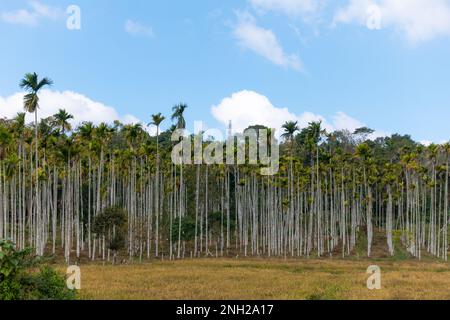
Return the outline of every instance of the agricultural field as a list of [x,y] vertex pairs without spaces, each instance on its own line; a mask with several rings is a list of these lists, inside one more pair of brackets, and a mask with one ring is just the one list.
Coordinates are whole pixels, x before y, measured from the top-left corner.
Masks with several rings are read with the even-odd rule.
[[[79,295],[80,299],[121,300],[199,300],[217,299],[222,300],[235,299],[276,300],[280,299],[295,300],[368,300],[431,299],[450,299],[450,264],[441,262],[382,259],[368,260],[344,260],[340,259],[284,260],[279,259],[265,260],[253,259],[207,259],[153,262],[138,264],[117,266],[97,264],[89,264],[81,266],[82,288]],[[366,285],[367,277],[366,270],[369,265],[379,265],[382,273],[382,290],[369,290]]]

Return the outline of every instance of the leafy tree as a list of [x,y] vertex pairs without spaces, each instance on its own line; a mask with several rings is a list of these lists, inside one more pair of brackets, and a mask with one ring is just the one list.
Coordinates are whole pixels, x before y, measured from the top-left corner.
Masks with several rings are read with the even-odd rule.
[[124,228],[126,224],[127,220],[127,216],[125,210],[120,207],[117,206],[113,207],[109,207],[105,209],[95,217],[92,226],[92,232],[100,238],[104,238],[108,245],[108,249],[113,252],[113,264],[115,264],[118,251],[124,247],[125,243],[124,236],[125,232]]
[[356,140],[360,143],[365,142],[369,136],[375,132],[374,130],[367,127],[362,127],[356,129],[353,134],[356,138]]

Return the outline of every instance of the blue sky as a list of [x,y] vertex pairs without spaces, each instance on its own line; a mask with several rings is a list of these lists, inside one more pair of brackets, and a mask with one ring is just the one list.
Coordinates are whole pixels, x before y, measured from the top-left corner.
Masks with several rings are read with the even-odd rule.
[[[187,120],[191,127],[195,120],[203,120],[211,127],[223,128],[230,119],[238,129],[252,121],[276,127],[284,120],[297,119],[303,124],[310,120],[321,119],[330,129],[353,128],[363,123],[381,133],[410,133],[416,140],[440,142],[449,139],[450,96],[450,0],[338,0],[241,0],[161,1],[133,0],[9,1],[1,0],[0,5],[0,32],[2,44],[0,52],[0,116],[12,116],[20,107],[18,82],[26,72],[33,72],[53,78],[55,84],[42,101],[41,112],[44,116],[58,106],[68,109],[82,120],[105,121],[117,116],[124,121],[149,121],[150,115],[157,112],[169,115],[174,104],[184,102],[188,104]],[[81,30],[67,30],[65,9],[73,3],[81,9]]]

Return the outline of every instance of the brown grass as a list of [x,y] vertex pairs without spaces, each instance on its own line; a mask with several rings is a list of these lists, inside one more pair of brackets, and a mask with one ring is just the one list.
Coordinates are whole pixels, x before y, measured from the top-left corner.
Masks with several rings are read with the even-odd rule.
[[[202,260],[166,261],[151,262],[140,264],[115,266],[94,264],[82,265],[82,289],[79,296],[83,299],[118,299],[122,300],[129,299],[139,300],[182,299],[216,299],[220,300],[233,299],[360,299],[450,299],[450,264],[428,261],[392,261],[304,260],[291,260],[223,259],[206,259]],[[367,277],[366,268],[373,264],[380,266],[382,271],[382,289],[377,291],[369,291],[366,286]]]

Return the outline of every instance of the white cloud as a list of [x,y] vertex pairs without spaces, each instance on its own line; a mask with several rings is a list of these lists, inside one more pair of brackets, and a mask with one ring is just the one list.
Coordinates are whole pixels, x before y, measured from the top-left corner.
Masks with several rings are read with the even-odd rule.
[[[251,125],[262,125],[273,128],[277,130],[277,137],[281,134],[283,124],[288,121],[298,121],[299,128],[304,128],[314,121],[322,121],[322,126],[328,131],[342,130],[346,129],[352,132],[356,129],[365,126],[365,124],[341,112],[336,113],[329,122],[324,116],[309,112],[305,112],[301,114],[296,114],[290,111],[286,108],[275,107],[266,96],[251,91],[244,90],[233,94],[229,97],[222,100],[218,105],[212,106],[211,111],[214,118],[226,127],[232,120],[233,132],[241,132]],[[373,138],[386,135],[378,131],[371,136]]]
[[431,146],[429,145],[433,144],[433,142],[428,140],[423,140],[419,142],[420,144],[426,147]]
[[147,26],[135,21],[131,20],[127,20],[124,27],[126,32],[134,36],[154,37],[154,33],[152,27]]
[[321,5],[322,1],[316,0],[248,0],[255,9],[266,11],[272,11],[281,13],[290,16],[302,16],[309,15],[314,13],[318,10]]
[[241,132],[251,125],[263,125],[272,127],[279,130],[286,121],[295,120],[296,116],[290,112],[287,108],[278,108],[274,107],[267,97],[251,91],[242,91],[232,94],[231,96],[224,99],[217,105],[212,107],[211,111],[214,118],[224,125],[228,125],[229,121],[232,121],[233,129],[234,132]]
[[334,18],[334,24],[341,23],[356,23],[366,25],[370,16],[369,7],[377,6],[381,15],[381,27],[390,27],[405,35],[408,40],[414,43],[427,41],[442,36],[450,36],[450,0],[354,0],[350,0],[347,6],[338,10]]
[[[337,112],[333,117],[333,130],[347,130],[350,132],[354,132],[357,128],[367,127],[366,124],[356,119],[349,116],[343,112]],[[389,133],[382,131],[376,130],[367,137],[373,140],[380,137],[389,136]]]
[[433,144],[437,144],[442,145],[449,143],[449,141],[447,140],[442,140],[438,142],[434,141],[426,140],[421,140],[419,143],[424,146],[427,147],[428,147]]
[[234,35],[237,40],[239,45],[243,48],[248,49],[269,60],[274,64],[299,71],[301,70],[301,62],[298,56],[294,54],[289,55],[285,53],[276,36],[271,30],[262,28],[256,25],[254,17],[247,13],[245,14],[238,14],[238,23],[234,29]]
[[333,125],[335,130],[348,130],[353,133],[356,129],[361,128],[365,126],[365,124],[358,120],[353,118],[342,112],[337,112],[333,117]]
[[46,19],[53,20],[57,20],[64,17],[64,11],[57,7],[46,5],[36,0],[33,0],[28,2],[30,8],[26,9],[20,9],[15,11],[5,12],[0,13],[0,20],[6,23],[33,26],[37,25],[40,21]]
[[[70,91],[66,91],[62,92],[49,90],[43,90],[40,94],[39,108],[38,113],[39,118],[45,118],[54,115],[60,109],[64,109],[75,117],[71,124],[77,125],[84,121],[90,121],[96,124],[103,122],[110,123],[119,120],[126,124],[135,123],[141,123],[137,118],[131,115],[127,115],[121,116],[114,108],[92,100],[84,95]],[[12,118],[16,116],[18,112],[24,112],[23,105],[23,99],[24,93],[17,93],[7,97],[0,97],[0,118]],[[34,115],[27,113],[27,123],[34,121]]]

